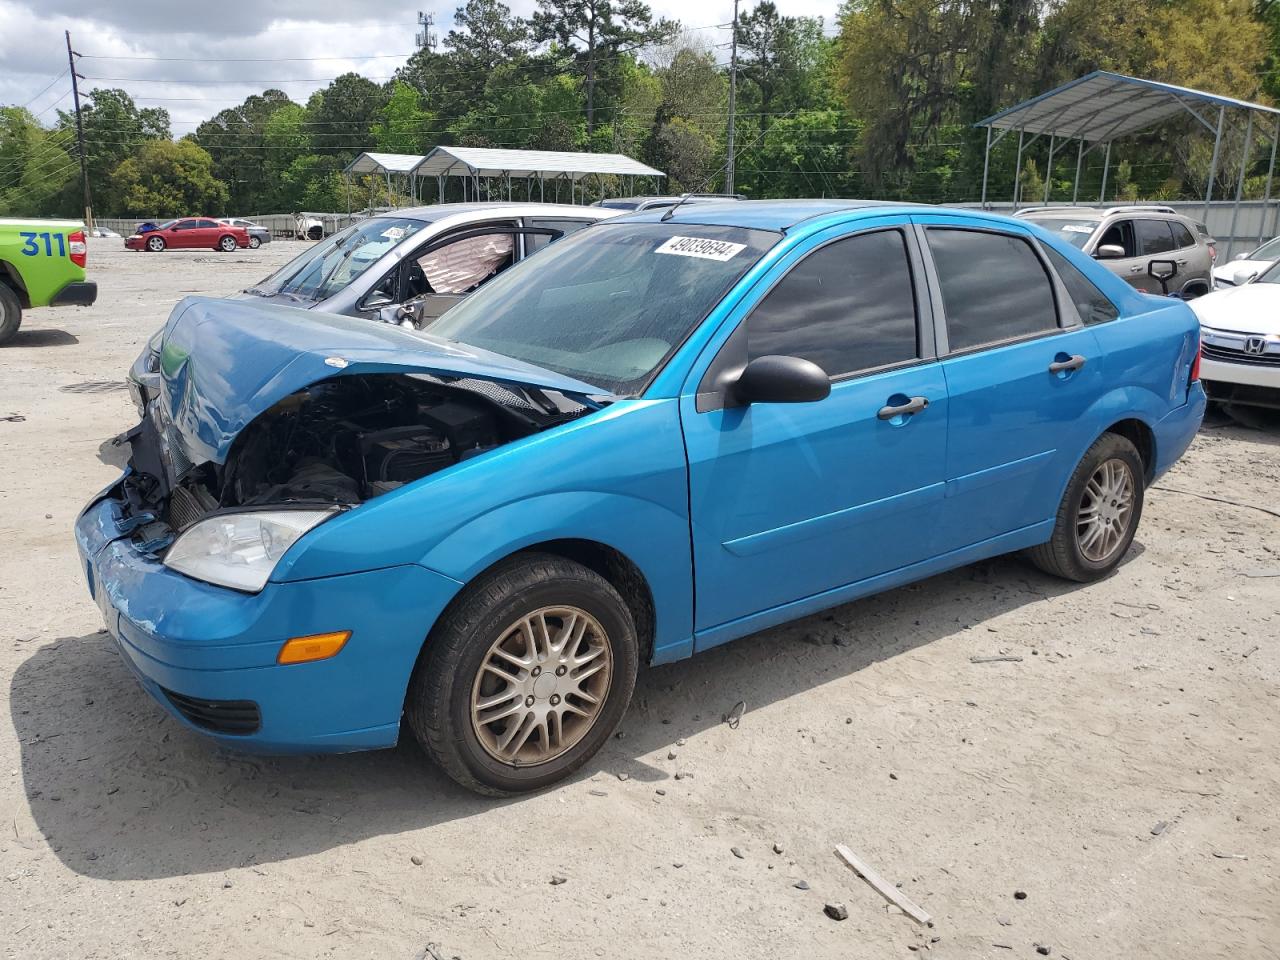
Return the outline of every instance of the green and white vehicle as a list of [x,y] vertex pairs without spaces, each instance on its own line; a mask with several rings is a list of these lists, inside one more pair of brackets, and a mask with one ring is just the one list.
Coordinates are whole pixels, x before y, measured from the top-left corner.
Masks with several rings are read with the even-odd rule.
[[0,345],[11,339],[19,330],[23,308],[69,305],[89,306],[93,304],[97,295],[97,284],[86,280],[87,243],[84,225],[76,220],[33,220],[0,218]]

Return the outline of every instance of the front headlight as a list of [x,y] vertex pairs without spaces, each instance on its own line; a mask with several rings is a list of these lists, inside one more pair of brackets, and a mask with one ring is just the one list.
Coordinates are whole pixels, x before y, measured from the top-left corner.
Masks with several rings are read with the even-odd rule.
[[253,593],[259,592],[266,584],[280,558],[305,533],[337,513],[335,509],[301,509],[295,510],[222,514],[199,521],[182,533],[170,548],[163,561],[166,566],[191,577],[211,583]]

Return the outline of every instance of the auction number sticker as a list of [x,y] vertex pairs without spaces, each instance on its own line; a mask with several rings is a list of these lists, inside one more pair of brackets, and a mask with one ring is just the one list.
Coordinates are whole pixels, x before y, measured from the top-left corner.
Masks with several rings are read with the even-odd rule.
[[727,261],[746,249],[747,245],[711,239],[691,237],[673,236],[655,249],[656,253],[722,261]]

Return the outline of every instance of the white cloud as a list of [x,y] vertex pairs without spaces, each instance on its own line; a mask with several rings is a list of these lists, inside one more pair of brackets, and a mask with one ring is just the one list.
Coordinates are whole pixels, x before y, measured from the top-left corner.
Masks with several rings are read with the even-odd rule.
[[[0,104],[27,104],[48,124],[56,120],[56,110],[70,108],[70,79],[64,76],[44,91],[55,75],[66,70],[65,30],[70,29],[75,48],[88,56],[79,61],[79,72],[88,78],[81,87],[124,87],[143,106],[162,106],[170,112],[175,136],[192,131],[197,123],[269,86],[280,87],[300,103],[334,76],[353,70],[372,78],[388,78],[413,49],[418,9],[436,13],[436,30],[443,39],[451,25],[456,2],[433,8],[427,0],[378,4],[376,8],[343,0],[221,0],[210,5],[161,0],[100,0],[88,4],[79,0],[0,0]],[[713,42],[728,41],[728,30],[714,28],[732,18],[732,0],[652,0],[654,12],[701,30]],[[822,16],[834,22],[836,0],[787,0],[779,4],[785,14]],[[536,7],[534,0],[507,0],[516,13],[528,16]],[[196,58],[196,62],[159,59],[101,59],[97,58]],[[251,62],[254,57],[278,62]],[[277,58],[338,58],[315,60]]]

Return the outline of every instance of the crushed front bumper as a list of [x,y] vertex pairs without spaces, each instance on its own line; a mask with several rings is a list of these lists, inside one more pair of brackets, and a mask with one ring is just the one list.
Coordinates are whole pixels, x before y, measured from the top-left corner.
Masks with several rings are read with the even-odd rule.
[[[123,658],[148,692],[181,723],[236,750],[267,753],[340,752],[394,746],[409,678],[428,630],[461,585],[422,567],[409,565],[314,580],[271,583],[259,594],[247,594],[191,579],[144,555],[119,528],[123,513],[116,483],[92,502],[77,520],[75,534],[90,591]],[[351,638],[337,655],[326,660],[281,666],[275,662],[281,646],[288,638],[338,630],[352,630]]]

